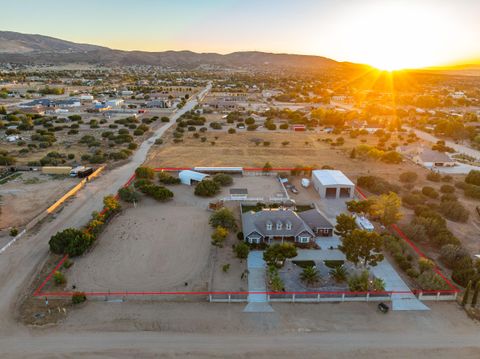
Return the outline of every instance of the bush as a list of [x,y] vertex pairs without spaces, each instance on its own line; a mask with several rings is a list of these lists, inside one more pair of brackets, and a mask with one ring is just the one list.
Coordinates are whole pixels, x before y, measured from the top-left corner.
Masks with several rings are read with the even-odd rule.
[[241,232],[237,232],[237,239],[241,241],[245,240],[244,239],[244,233],[240,231]]
[[411,224],[405,227],[404,230],[405,234],[411,239],[417,242],[426,242],[428,239],[426,228],[421,224],[411,223]]
[[426,271],[432,270],[435,268],[435,264],[432,260],[425,258],[420,258],[418,261],[419,269],[422,273]]
[[18,229],[16,227],[12,227],[9,232],[10,236],[15,237],[18,235]]
[[159,182],[167,185],[170,184],[178,184],[180,183],[180,179],[171,175],[167,172],[161,171],[163,172],[159,172],[158,175]]
[[209,222],[210,225],[215,228],[219,226],[226,228],[234,232],[237,228],[235,218],[232,212],[227,208],[221,208],[213,213],[210,217]]
[[456,222],[466,222],[469,217],[469,212],[462,204],[457,201],[443,201],[440,205],[440,211],[446,218]]
[[429,172],[426,177],[427,180],[434,182],[440,182],[442,178],[442,177],[439,173],[435,172]]
[[465,196],[470,197],[476,199],[480,199],[480,186],[469,184],[465,184],[464,188],[463,186]]
[[450,194],[454,192],[455,191],[455,187],[450,185],[445,184],[440,187],[440,192],[444,193],[445,194]]
[[422,194],[423,194],[428,197],[434,199],[438,198],[439,194],[438,193],[434,188],[429,186],[426,186],[422,188]]
[[425,271],[418,276],[416,281],[421,288],[421,289],[426,290],[440,290],[449,289],[447,284],[443,279],[443,278],[436,273],[432,271]]
[[452,272],[452,280],[458,284],[464,287],[466,287],[469,281],[473,280],[476,276],[476,272],[474,268],[470,267],[471,268],[464,268],[454,269]]
[[133,188],[129,187],[122,187],[124,188],[120,188],[118,192],[120,199],[124,201],[129,203],[138,202],[139,200],[139,196],[138,194]]
[[219,226],[217,227],[216,227],[214,232],[211,236],[212,240],[212,244],[219,247],[222,247],[224,241],[228,235],[228,229],[227,229],[223,227]]
[[218,183],[212,180],[206,179],[200,182],[199,182],[195,188],[194,194],[198,196],[207,197],[211,197],[215,195],[220,191],[220,187]]
[[155,185],[150,183],[151,184],[146,184],[142,185],[139,189],[145,194],[159,201],[166,201],[174,197],[174,194],[168,189],[162,186]]
[[228,133],[231,134],[235,134],[236,132],[236,130],[232,128],[230,128],[229,130],[228,128]]
[[471,170],[468,174],[465,179],[465,183],[471,184],[473,185],[480,186],[480,171],[475,170]]
[[220,173],[213,176],[213,181],[217,183],[221,186],[228,186],[232,184],[233,183],[233,179],[230,175],[221,173]]
[[405,204],[412,206],[417,206],[425,203],[426,199],[424,195],[417,193],[409,193],[402,197],[402,202]]
[[155,173],[153,169],[148,167],[138,167],[135,171],[136,178],[151,179],[153,179],[155,175]]
[[420,274],[416,269],[412,268],[411,268],[407,270],[406,273],[409,277],[413,278],[417,278]]
[[418,177],[417,173],[411,171],[407,171],[400,174],[399,178],[401,182],[408,183],[412,183],[416,181]]
[[53,277],[55,285],[59,286],[64,284],[66,283],[66,279],[63,273],[59,271],[55,271],[53,275]]
[[73,228],[67,228],[51,237],[49,243],[50,249],[53,253],[58,254],[67,254],[71,257],[77,256],[83,254],[86,250],[92,244],[93,238],[89,235],[80,230]]
[[454,268],[457,262],[461,262],[463,258],[470,258],[468,251],[460,245],[447,244],[441,248],[440,255],[440,260],[449,268]]
[[246,243],[242,242],[234,246],[234,251],[238,259],[247,259],[249,252],[249,247]]
[[449,201],[458,201],[458,197],[454,194],[452,193],[449,193],[445,194],[440,197],[440,201],[442,202]]
[[80,304],[86,301],[87,299],[85,293],[81,292],[74,292],[72,295],[72,303],[76,305],[76,304]]
[[364,188],[371,192],[375,194],[385,194],[391,192],[399,193],[400,187],[394,184],[392,184],[379,177],[375,176],[362,176],[357,179],[357,185],[362,188]]

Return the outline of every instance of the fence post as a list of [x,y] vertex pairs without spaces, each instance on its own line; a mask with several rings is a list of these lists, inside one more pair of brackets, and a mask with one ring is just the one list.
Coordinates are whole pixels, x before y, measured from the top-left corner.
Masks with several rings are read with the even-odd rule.
[[212,296],[213,295],[209,294],[209,302],[212,302]]
[[317,294],[317,302],[320,302],[320,294]]
[[342,302],[345,302],[345,293],[342,293]]
[[437,292],[436,299],[438,302],[440,299],[440,292]]
[[295,300],[295,294],[293,294],[292,297],[292,301],[294,304]]
[[228,294],[228,303],[231,303],[231,294]]
[[270,294],[267,294],[267,301],[270,301],[271,297]]
[[366,296],[366,301],[369,302],[370,294],[371,293],[367,293]]
[[423,299],[423,292],[421,291],[420,290],[418,299],[421,300]]
[[456,301],[458,293],[457,290],[454,294],[454,298]]

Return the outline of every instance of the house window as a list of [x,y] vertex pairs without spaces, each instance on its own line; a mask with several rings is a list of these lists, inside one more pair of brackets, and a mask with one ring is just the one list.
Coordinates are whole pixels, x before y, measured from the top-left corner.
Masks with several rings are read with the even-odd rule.
[[267,229],[268,230],[272,230],[272,224],[271,223],[267,223],[267,227],[266,225]]
[[286,229],[289,230],[291,230],[292,225],[290,224],[292,223],[287,223],[286,225]]
[[299,242],[302,243],[308,243],[310,238],[308,237],[299,237]]
[[281,230],[282,228],[282,223],[281,222],[277,222],[276,224],[276,228],[277,230]]

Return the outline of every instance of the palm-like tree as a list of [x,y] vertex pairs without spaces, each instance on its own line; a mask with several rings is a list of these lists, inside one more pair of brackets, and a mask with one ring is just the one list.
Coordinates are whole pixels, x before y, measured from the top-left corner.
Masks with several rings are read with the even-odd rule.
[[346,281],[347,277],[347,273],[345,268],[343,267],[345,266],[338,266],[333,269],[331,269],[329,273],[330,273],[331,277],[337,282],[342,282]]
[[308,266],[306,267],[305,267],[300,275],[301,280],[307,283],[308,284],[312,284],[316,283],[319,279],[318,271],[312,266]]

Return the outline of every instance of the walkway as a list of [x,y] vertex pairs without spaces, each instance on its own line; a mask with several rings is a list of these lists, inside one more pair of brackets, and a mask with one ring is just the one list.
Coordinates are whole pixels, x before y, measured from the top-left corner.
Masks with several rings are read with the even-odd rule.
[[385,259],[375,267],[371,267],[370,271],[377,277],[382,279],[385,283],[385,291],[395,291],[404,292],[406,293],[392,294],[392,310],[429,310],[429,308],[425,305],[412,293],[410,289],[386,259]]
[[268,303],[267,295],[266,277],[266,264],[263,258],[263,251],[253,251],[248,254],[247,265],[249,273],[248,276],[248,290],[251,294],[248,295],[248,303],[243,312],[273,312],[273,308]]

